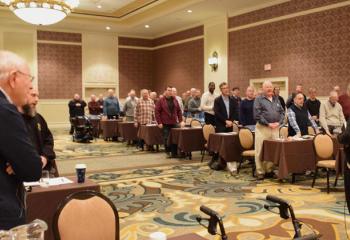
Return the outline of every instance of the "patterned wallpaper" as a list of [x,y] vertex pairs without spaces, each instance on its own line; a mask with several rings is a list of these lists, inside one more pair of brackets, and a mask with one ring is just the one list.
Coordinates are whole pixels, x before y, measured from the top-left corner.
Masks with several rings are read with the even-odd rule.
[[[343,89],[345,89],[346,84],[350,83],[350,6],[335,9],[298,17],[286,20],[263,25],[229,33],[229,82],[233,85],[237,85],[244,89],[249,83],[249,79],[258,78],[276,77],[289,76],[289,91],[294,90],[297,83],[302,83],[305,89],[312,87],[317,87],[319,95],[327,95],[333,86],[337,84]],[[272,64],[272,71],[264,71],[264,64]],[[323,1],[313,1],[316,2],[325,2]]]
[[229,23],[228,21],[229,28],[232,28],[260,21],[282,16],[294,13],[311,9],[337,3],[347,1],[345,0],[290,0],[290,1],[262,9],[237,16],[229,18]]
[[[126,96],[130,89],[149,88],[158,92],[162,93],[166,85],[177,86],[179,94],[180,93],[192,87],[198,87],[203,89],[204,75],[204,40],[200,39],[158,49],[151,50],[119,48],[119,69],[120,91],[120,96]],[[157,46],[204,35],[203,26],[200,26],[168,35],[152,40],[152,45],[149,39],[130,38],[123,37],[119,37],[119,45],[146,47]]]
[[40,40],[58,41],[73,42],[81,42],[82,40],[81,34],[77,33],[58,32],[46,31],[37,31],[37,39]]
[[154,88],[159,92],[163,92],[165,87],[169,85],[176,87],[179,95],[193,87],[200,88],[203,92],[204,76],[204,39],[200,39],[180,44],[155,50],[155,69]]
[[154,64],[154,52],[150,50],[131,49],[121,48],[120,47],[119,52],[119,89],[120,97],[123,98],[127,96],[127,94],[132,88],[136,90],[137,95],[139,95],[139,91],[143,88],[152,89],[153,87],[154,72],[153,68]]
[[[53,44],[51,43],[40,43],[40,40],[37,44],[38,64],[38,82],[40,94],[42,99],[63,99],[72,98],[75,92],[76,93],[82,94],[82,45]],[[81,35],[77,34],[62,33],[62,37],[59,33],[48,32],[47,34],[43,32],[37,33],[41,35],[40,39],[41,41],[44,37],[46,40],[63,41],[81,41]]]

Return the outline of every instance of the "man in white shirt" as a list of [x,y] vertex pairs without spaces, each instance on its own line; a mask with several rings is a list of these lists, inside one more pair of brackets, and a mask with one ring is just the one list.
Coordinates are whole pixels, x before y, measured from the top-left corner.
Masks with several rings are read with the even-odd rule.
[[203,112],[204,110],[205,123],[208,124],[215,126],[215,119],[213,107],[214,107],[214,101],[218,96],[218,95],[214,93],[215,89],[215,84],[214,82],[210,82],[208,86],[208,92],[205,92],[202,96],[201,101],[201,105],[200,107]]
[[174,97],[175,97],[179,104],[182,114],[183,114],[184,110],[184,105],[181,97],[177,95],[177,90],[174,86],[172,89],[173,98]]

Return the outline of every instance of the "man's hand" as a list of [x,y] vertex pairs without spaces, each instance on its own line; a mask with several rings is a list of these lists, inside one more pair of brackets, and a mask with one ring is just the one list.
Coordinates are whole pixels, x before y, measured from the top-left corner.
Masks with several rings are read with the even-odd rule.
[[317,128],[316,127],[315,133],[318,134],[320,133],[320,130]]
[[233,122],[228,120],[226,120],[225,123],[226,123],[226,127],[232,127],[233,126]]
[[180,123],[180,128],[184,128],[185,126],[185,122],[183,121],[181,122]]
[[107,120],[107,116],[102,116],[101,120]]
[[295,136],[295,138],[300,138],[301,136],[301,132],[297,132]]
[[279,123],[277,122],[273,123],[269,123],[269,125],[268,126],[273,129],[278,128],[279,127]]
[[163,128],[163,124],[158,124],[158,126],[161,130]]
[[7,167],[6,166],[6,171],[8,175],[15,175],[15,173],[12,168],[10,164],[8,163],[6,163]]
[[312,119],[316,121],[318,120],[318,119],[317,115],[313,116],[312,115]]
[[138,123],[136,121],[134,124],[135,129],[136,128],[138,127]]
[[47,164],[48,161],[46,157],[42,156],[41,155],[42,167],[43,169]]

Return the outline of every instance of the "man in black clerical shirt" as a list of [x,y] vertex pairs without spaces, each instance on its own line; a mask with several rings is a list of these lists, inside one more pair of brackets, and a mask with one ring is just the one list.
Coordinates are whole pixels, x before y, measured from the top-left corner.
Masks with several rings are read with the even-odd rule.
[[36,107],[38,103],[39,99],[39,93],[36,89],[32,89],[28,97],[28,103],[22,107],[21,111],[23,115],[23,118],[27,128],[30,138],[36,149],[38,153],[41,157],[46,159],[47,164],[44,166],[44,170],[48,170],[51,175],[58,177],[58,173],[56,163],[55,161],[56,155],[54,151],[54,141],[53,136],[43,116],[37,113]]
[[316,97],[316,89],[314,88],[310,88],[309,91],[309,97],[305,103],[307,109],[312,117],[315,121],[315,122],[319,124],[319,116],[321,103]]

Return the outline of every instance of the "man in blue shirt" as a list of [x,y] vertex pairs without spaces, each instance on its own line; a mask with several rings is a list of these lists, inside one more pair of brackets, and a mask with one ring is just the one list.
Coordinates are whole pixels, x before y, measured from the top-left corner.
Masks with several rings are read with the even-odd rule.
[[120,107],[118,99],[114,96],[114,91],[113,89],[109,89],[108,92],[108,97],[104,100],[103,105],[103,114],[105,117],[106,115],[108,119],[118,119],[120,111]]

